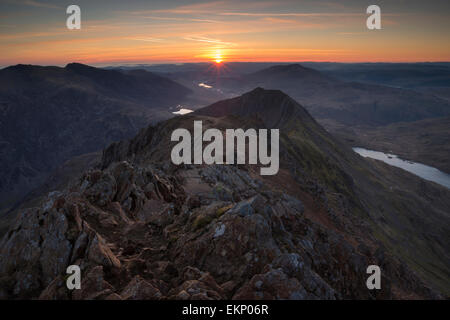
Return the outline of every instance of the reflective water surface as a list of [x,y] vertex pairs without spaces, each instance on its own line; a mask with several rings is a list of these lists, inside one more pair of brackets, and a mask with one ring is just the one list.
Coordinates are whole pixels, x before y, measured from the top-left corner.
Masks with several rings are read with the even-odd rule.
[[424,179],[437,183],[450,189],[450,175],[435,168],[427,165],[410,161],[404,160],[395,155],[391,154],[387,154],[379,151],[375,151],[357,147],[354,147],[353,150],[362,156],[380,160],[390,165],[401,168],[418,176]]
[[183,108],[179,109],[179,110],[175,112],[171,112],[174,114],[178,115],[182,115],[187,114],[193,112],[193,110],[185,108]]

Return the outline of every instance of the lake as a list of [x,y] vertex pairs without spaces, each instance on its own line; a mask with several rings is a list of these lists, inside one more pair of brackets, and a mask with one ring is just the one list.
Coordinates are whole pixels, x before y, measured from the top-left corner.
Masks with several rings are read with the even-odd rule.
[[172,112],[173,114],[178,115],[182,115],[187,114],[193,112],[193,110],[185,108],[180,108],[178,111],[174,112]]
[[435,168],[427,165],[410,161],[404,160],[395,155],[391,154],[387,154],[379,151],[375,151],[357,147],[354,147],[353,150],[362,156],[380,160],[390,165],[401,168],[418,176],[426,180],[432,181],[450,189],[450,175]]

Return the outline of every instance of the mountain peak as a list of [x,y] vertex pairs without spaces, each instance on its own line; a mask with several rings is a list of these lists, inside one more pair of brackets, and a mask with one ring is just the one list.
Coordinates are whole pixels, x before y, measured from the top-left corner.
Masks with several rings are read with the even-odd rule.
[[262,77],[266,78],[269,77],[278,78],[282,78],[279,80],[283,80],[287,77],[292,78],[315,78],[319,79],[320,78],[327,79],[328,77],[324,75],[320,72],[316,70],[307,67],[301,66],[303,65],[296,63],[298,64],[278,65],[272,66],[262,70],[256,72],[249,75],[251,77],[258,79]]
[[264,125],[270,128],[278,127],[282,126],[286,123],[293,117],[297,117],[302,120],[311,121],[312,119],[308,112],[299,104],[285,93],[279,90],[270,90],[258,87],[238,97],[220,101],[204,108],[200,109],[195,112],[197,114],[216,117],[221,117],[231,115],[246,117],[256,117],[263,121]]
[[5,68],[6,69],[28,69],[34,67],[33,65],[29,64],[19,64],[15,65],[12,65]]
[[309,68],[305,67],[302,65],[298,63],[293,63],[295,64],[281,65],[276,65],[269,68],[277,69],[292,70],[312,70]]
[[268,68],[261,70],[262,71],[266,70],[269,71],[288,72],[319,72],[315,70],[307,67],[304,67],[303,65],[296,63],[297,64],[278,65],[272,66]]
[[18,65],[14,65],[6,67],[3,69],[1,69],[1,71],[5,71],[22,72],[27,72],[43,68],[43,67],[35,65],[29,64],[16,64]]
[[85,64],[84,64],[76,62],[73,62],[68,64],[64,67],[67,69],[94,69],[96,68]]
[[266,89],[262,87],[256,87],[256,88],[248,92],[243,94],[242,97],[261,96],[273,95],[277,95],[280,97],[289,97],[289,96],[280,90],[268,89]]
[[70,63],[65,66],[65,70],[66,70],[81,74],[91,74],[99,72],[103,73],[101,74],[105,73],[103,69],[101,69],[87,65],[79,63],[73,62],[74,63]]

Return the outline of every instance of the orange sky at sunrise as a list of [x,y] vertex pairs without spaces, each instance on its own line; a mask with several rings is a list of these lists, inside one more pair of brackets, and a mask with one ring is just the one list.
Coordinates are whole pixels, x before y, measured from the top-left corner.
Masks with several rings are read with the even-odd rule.
[[65,23],[67,17],[66,8],[72,2],[58,1],[8,1],[2,0],[0,15],[0,65],[4,66],[19,63],[63,65],[73,61],[96,65],[150,63],[167,63],[213,61],[269,61],[276,62],[299,61],[374,62],[383,61],[399,62],[422,61],[450,61],[449,20],[449,1],[378,1],[382,14],[382,30],[367,30],[366,25],[366,8],[372,2],[366,1],[219,1],[202,2],[182,1],[173,2],[165,1],[78,1],[81,11],[82,30],[67,30]]

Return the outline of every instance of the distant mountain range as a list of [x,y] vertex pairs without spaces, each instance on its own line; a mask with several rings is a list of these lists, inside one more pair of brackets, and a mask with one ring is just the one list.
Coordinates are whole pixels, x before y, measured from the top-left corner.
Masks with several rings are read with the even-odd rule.
[[382,125],[402,121],[415,121],[427,118],[441,117],[450,115],[450,102],[433,95],[406,89],[394,88],[385,86],[342,81],[298,64],[286,65],[273,66],[250,74],[228,78],[221,78],[219,82],[210,82],[213,87],[220,84],[220,88],[234,92],[243,92],[259,86],[268,89],[277,89],[282,90],[303,104],[308,111],[319,121],[327,125],[323,120],[331,121],[348,125]]
[[[450,116],[450,63],[360,63],[356,64],[334,63],[318,63],[306,62],[301,64],[249,63],[230,62],[220,66],[204,63],[175,65],[137,66],[168,77],[189,87],[203,104],[239,95],[256,87],[282,90],[303,104],[308,111],[323,125],[331,131],[336,124],[378,126],[398,122],[411,122],[424,119]],[[206,83],[210,88],[197,88],[200,83]],[[123,67],[124,70],[132,70],[136,67]]]
[[[319,71],[326,75],[345,81],[352,82],[358,82],[376,84],[395,87],[420,89],[421,88],[437,88],[450,87],[450,62],[410,63],[345,63],[323,62],[298,62],[303,66]],[[215,68],[211,66],[211,63],[186,63],[184,64],[139,65],[119,67],[125,70],[139,69],[143,69],[170,77],[187,76],[198,79],[203,77],[209,73],[212,74]],[[230,76],[243,75],[256,72],[277,65],[287,65],[295,63],[293,62],[288,63],[254,62],[226,62],[224,67],[220,72],[222,76]]]
[[[74,178],[66,187],[50,193],[34,208],[20,210],[19,219],[0,242],[0,298],[85,299],[380,299],[442,298],[449,295],[449,259],[448,250],[450,190],[374,160],[365,160],[331,135],[315,121],[308,111],[292,98],[280,91],[257,88],[238,97],[218,102],[188,115],[173,118],[142,130],[132,139],[114,143],[105,149],[99,165]],[[192,130],[194,120],[201,120],[205,128],[280,128],[280,172],[274,176],[260,176],[258,165],[173,165],[169,159],[174,142],[170,141],[171,132],[178,127]],[[64,269],[74,263],[84,266],[82,289],[71,292],[65,289]],[[382,271],[382,290],[368,290],[366,286],[366,267],[372,264],[379,265]]]
[[[301,66],[317,70],[326,76],[346,82],[357,82],[397,88],[411,89],[421,92],[429,93],[448,100],[450,96],[450,63],[446,62],[422,63],[344,63],[322,62],[300,62]],[[126,70],[140,68],[166,76],[177,81],[187,81],[185,84],[219,80],[219,86],[222,78],[237,77],[243,76],[276,66],[286,66],[294,63],[273,63],[267,62],[263,63],[245,62],[228,62],[221,66],[215,66],[209,63],[192,63],[178,64],[125,66],[120,68]]]
[[172,117],[168,107],[176,107],[191,91],[169,79],[141,70],[123,72],[100,69],[72,62],[64,68],[26,65],[11,66],[0,70],[0,158],[2,164],[0,168],[0,212],[7,209],[25,194],[44,181],[50,172],[65,161],[80,154],[97,151],[111,142],[132,136],[141,128],[149,124]]
[[415,89],[426,88],[450,87],[450,63],[446,62],[424,63],[321,63],[307,62],[302,65],[304,65],[322,72],[325,74],[347,81],[361,82],[396,87]]

